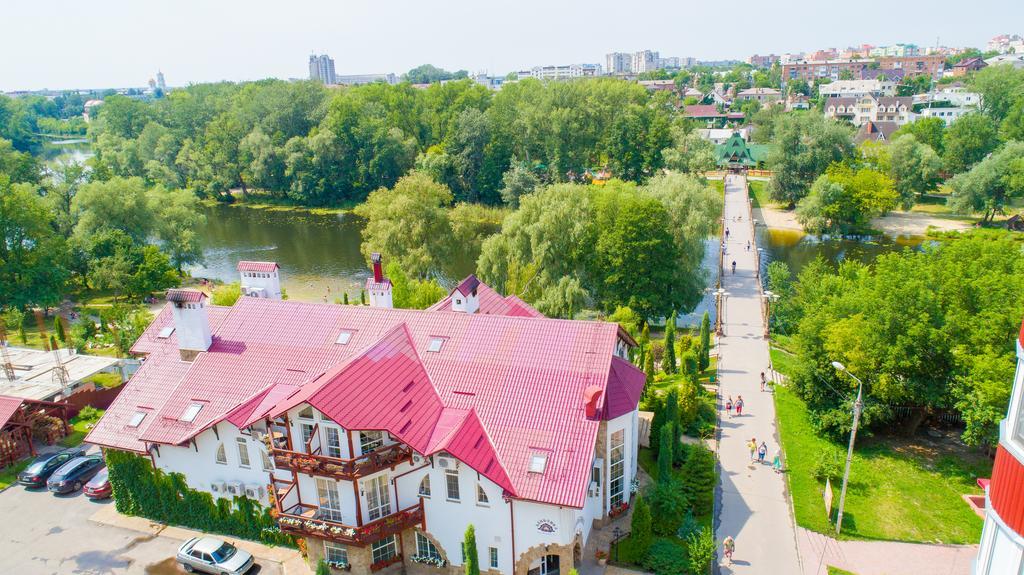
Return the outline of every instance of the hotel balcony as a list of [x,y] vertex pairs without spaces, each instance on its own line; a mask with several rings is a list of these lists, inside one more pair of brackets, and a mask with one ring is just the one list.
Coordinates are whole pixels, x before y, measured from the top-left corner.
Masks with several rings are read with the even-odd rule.
[[417,525],[426,526],[422,501],[415,505],[361,526],[351,526],[326,518],[317,506],[300,503],[283,510],[278,509],[277,516],[278,527],[283,531],[299,536],[310,536],[333,541],[348,545],[364,546]]
[[312,475],[352,481],[386,469],[392,469],[403,462],[411,462],[413,452],[410,447],[400,444],[392,444],[352,459],[344,459],[315,454],[292,451],[274,446],[270,450],[276,468]]

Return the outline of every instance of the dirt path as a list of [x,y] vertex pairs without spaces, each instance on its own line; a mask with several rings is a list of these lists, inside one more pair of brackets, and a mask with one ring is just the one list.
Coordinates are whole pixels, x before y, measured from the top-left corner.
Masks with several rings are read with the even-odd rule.
[[[892,212],[884,216],[872,220],[871,227],[889,236],[924,236],[930,228],[940,231],[959,231],[973,228],[971,221],[945,218],[926,213],[908,212]],[[754,210],[754,217],[769,228],[776,229],[803,231],[802,227],[796,218],[794,211],[781,209],[769,206],[763,206]]]

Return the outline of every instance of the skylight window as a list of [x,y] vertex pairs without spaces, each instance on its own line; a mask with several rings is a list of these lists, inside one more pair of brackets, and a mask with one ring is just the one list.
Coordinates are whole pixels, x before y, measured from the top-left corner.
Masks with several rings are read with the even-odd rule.
[[193,403],[188,406],[180,418],[180,421],[192,423],[195,420],[204,405],[197,403]]
[[444,343],[444,338],[436,337],[431,339],[429,345],[427,349],[428,352],[435,353],[440,352],[442,347]]
[[139,411],[134,413],[127,426],[133,428],[138,428],[146,417],[147,413],[143,411]]
[[353,334],[354,333],[350,331],[346,330],[340,333],[337,338],[335,344],[342,345],[347,345],[349,342]]
[[170,337],[175,330],[175,326],[165,326],[159,333],[157,337],[161,339],[166,339]]
[[532,473],[543,473],[546,467],[547,458],[547,454],[532,454],[530,461],[528,471]]

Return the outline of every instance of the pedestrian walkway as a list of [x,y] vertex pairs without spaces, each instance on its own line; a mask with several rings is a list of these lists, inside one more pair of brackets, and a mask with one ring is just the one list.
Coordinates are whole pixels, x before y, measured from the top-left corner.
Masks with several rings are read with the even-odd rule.
[[[785,488],[784,475],[774,473],[768,464],[751,463],[746,444],[753,438],[767,443],[769,463],[778,442],[772,393],[760,391],[760,372],[768,372],[769,359],[768,342],[764,338],[760,283],[757,277],[757,248],[752,226],[745,179],[740,176],[726,176],[724,218],[729,232],[723,264],[722,286],[727,292],[722,311],[723,335],[719,337],[719,361],[721,425],[719,451],[721,470],[719,481],[719,509],[714,528],[718,544],[727,536],[732,536],[737,543],[732,565],[722,564],[719,571],[724,574],[799,574],[800,570],[796,533]],[[729,417],[724,411],[725,399],[730,396],[735,400],[741,395],[745,403],[742,417]],[[736,264],[735,274],[730,267],[734,260]]]
[[827,566],[837,567],[861,575],[917,575],[923,573],[950,575],[967,575],[971,573],[973,560],[977,553],[977,545],[936,545],[881,541],[842,541],[798,527],[798,543],[804,569],[804,575],[827,575]]

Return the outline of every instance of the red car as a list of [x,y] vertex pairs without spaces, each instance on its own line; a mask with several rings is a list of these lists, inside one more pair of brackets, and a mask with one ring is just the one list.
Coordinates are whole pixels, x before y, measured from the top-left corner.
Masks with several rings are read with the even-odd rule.
[[112,489],[108,477],[108,468],[103,468],[84,486],[83,493],[89,498],[95,500],[110,498],[112,494]]

